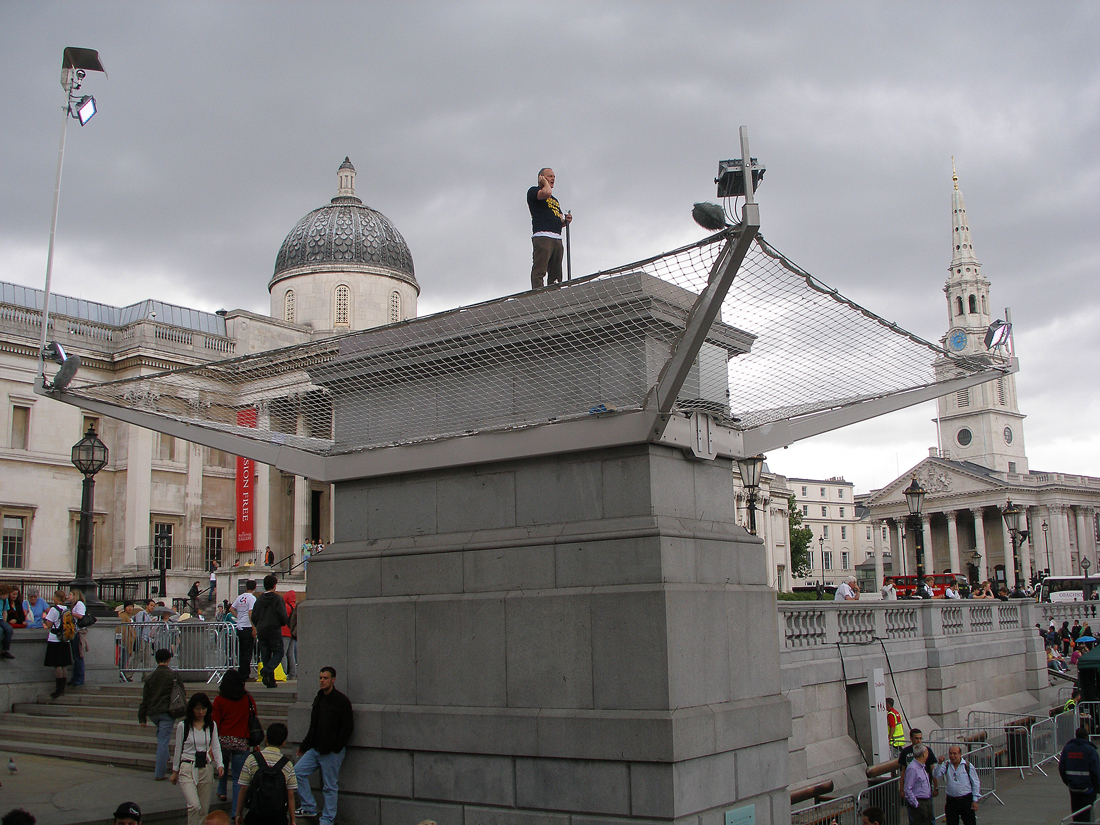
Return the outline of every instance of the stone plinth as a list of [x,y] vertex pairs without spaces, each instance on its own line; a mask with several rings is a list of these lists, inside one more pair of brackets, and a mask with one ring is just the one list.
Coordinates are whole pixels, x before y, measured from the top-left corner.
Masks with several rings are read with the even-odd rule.
[[[753,805],[758,825],[789,822],[786,784],[790,712],[780,690],[776,613],[761,543],[736,525],[731,463],[694,461],[667,446],[636,446],[345,482],[336,485],[336,542],[310,561],[309,598],[301,607],[299,669],[305,686],[323,664],[337,667],[337,684],[355,703],[356,723],[341,781],[341,821],[405,825],[430,817],[443,825],[681,821],[721,825],[726,810]],[[312,692],[304,689],[292,716],[292,738],[304,734]]]

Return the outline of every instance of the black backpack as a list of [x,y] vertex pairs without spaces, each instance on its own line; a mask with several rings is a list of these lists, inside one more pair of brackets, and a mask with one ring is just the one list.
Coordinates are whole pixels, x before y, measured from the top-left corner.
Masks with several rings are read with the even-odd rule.
[[288,822],[288,796],[285,777],[282,769],[289,761],[288,757],[282,756],[272,767],[267,764],[261,752],[256,751],[253,755],[257,761],[257,770],[251,780],[245,799],[245,813],[244,822],[248,825],[270,825]]

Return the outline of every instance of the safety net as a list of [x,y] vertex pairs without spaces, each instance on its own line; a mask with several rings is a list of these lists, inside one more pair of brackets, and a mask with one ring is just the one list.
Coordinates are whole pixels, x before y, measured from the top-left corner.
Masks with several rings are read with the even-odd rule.
[[[654,390],[719,259],[723,245],[734,241],[738,229],[731,228],[674,251],[557,285],[379,327],[251,355],[114,382],[71,386],[67,394],[76,402],[90,400],[325,455],[644,409],[655,403]],[[995,354],[962,358],[909,333],[850,300],[795,266],[757,235],[743,261],[675,402],[684,414],[702,409],[731,427],[745,429],[933,385],[976,372],[1005,369],[1007,360]]]

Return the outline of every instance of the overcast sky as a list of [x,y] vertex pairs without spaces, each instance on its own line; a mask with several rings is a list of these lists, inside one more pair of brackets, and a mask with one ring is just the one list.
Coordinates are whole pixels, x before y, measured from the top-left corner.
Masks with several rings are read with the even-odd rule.
[[[523,195],[542,165],[555,167],[558,199],[573,212],[573,267],[576,275],[641,258],[701,237],[689,214],[694,200],[713,200],[717,160],[739,156],[737,126],[749,126],[753,152],[768,168],[760,193],[762,234],[793,261],[855,300],[927,339],[938,341],[948,327],[943,285],[951,252],[951,156],[955,157],[977,255],[991,286],[992,310],[1011,306],[1020,361],[1019,398],[1031,468],[1100,475],[1100,393],[1095,386],[1100,343],[1100,158],[1100,3],[670,3],[304,3],[23,3],[0,1],[0,75],[4,80],[5,112],[0,137],[0,279],[42,288],[64,94],[59,82],[62,49],[71,45],[98,49],[110,77],[89,75],[84,90],[96,96],[100,111],[87,127],[69,126],[53,286],[55,292],[121,305],[149,297],[204,309],[269,310],[267,285],[281,241],[300,218],[336,194],[336,168],[347,154],[357,168],[357,194],[392,220],[410,245],[421,290],[420,314],[524,289],[530,264],[529,221]],[[889,482],[935,445],[934,405],[925,405],[771,454],[772,469],[796,476],[846,476],[861,491]]]

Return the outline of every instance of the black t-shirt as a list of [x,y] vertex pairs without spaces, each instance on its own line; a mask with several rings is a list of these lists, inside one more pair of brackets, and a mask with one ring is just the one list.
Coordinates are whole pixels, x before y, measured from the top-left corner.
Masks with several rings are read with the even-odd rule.
[[532,220],[532,233],[550,232],[560,235],[562,230],[562,214],[559,202],[552,195],[544,200],[539,200],[537,194],[539,190],[539,186],[533,186],[528,190],[527,200]]
[[[910,744],[902,749],[899,753],[898,760],[898,764],[902,767],[907,768],[913,759],[913,755],[914,745]],[[937,762],[933,752],[926,744],[925,746],[928,751],[928,757],[925,764],[925,768],[931,778],[933,768]]]

